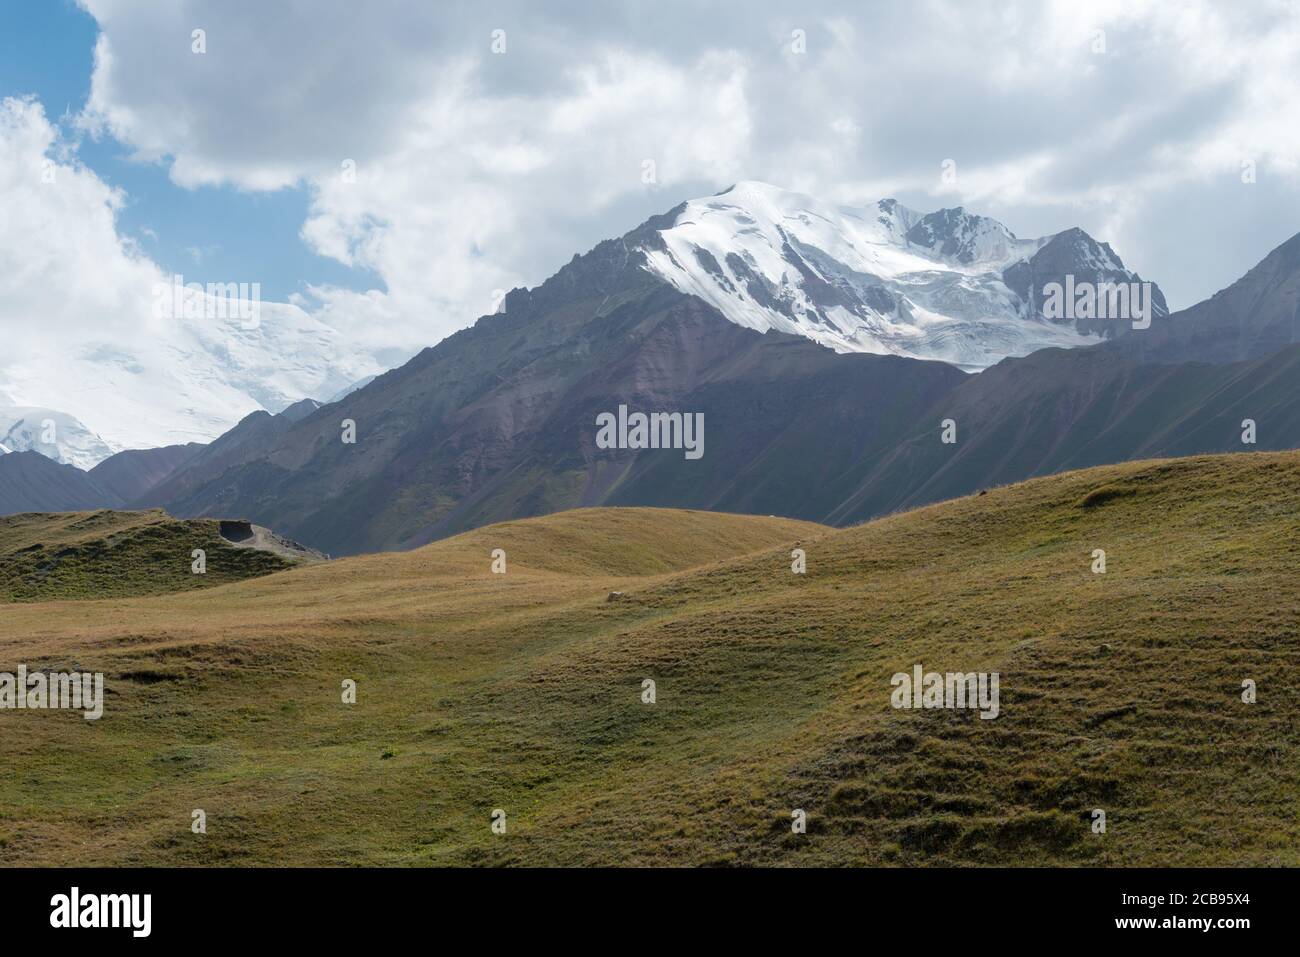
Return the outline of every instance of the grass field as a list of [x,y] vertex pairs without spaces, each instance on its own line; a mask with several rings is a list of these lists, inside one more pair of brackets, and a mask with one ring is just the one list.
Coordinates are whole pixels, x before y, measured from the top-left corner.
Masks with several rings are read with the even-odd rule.
[[[101,721],[66,712],[0,711],[0,862],[5,864],[668,865],[1300,865],[1300,453],[1261,453],[1123,464],[1024,483],[842,530],[777,519],[651,509],[585,510],[488,527],[408,553],[359,556],[176,595],[0,605],[0,669],[103,670],[109,693]],[[991,721],[966,711],[892,709],[890,677],[919,663],[934,671],[998,671],[1002,713]],[[807,551],[807,574],[791,573],[793,547]],[[807,811],[807,834],[791,833],[794,808]],[[191,833],[192,810],[207,812],[207,834]],[[357,681],[357,703],[341,702],[342,680]],[[507,573],[491,573],[494,548],[506,550]],[[1257,682],[1257,703],[1241,701],[1243,679]],[[506,834],[491,831],[493,809],[506,811]],[[1107,832],[1092,833],[1093,809],[1106,811]],[[642,703],[642,680],[656,682],[656,703]],[[1106,550],[1106,573],[1092,573],[1095,548]]]

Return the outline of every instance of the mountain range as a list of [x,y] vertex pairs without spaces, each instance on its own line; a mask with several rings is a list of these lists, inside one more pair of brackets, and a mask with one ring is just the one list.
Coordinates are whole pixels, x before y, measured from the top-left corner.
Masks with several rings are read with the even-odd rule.
[[[120,453],[87,472],[54,472],[28,454],[0,456],[0,491],[19,473],[29,491],[0,494],[4,510],[161,505],[177,517],[243,517],[335,554],[410,547],[492,522],[589,505],[663,505],[786,516],[842,524],[1036,475],[1139,457],[1300,446],[1300,361],[1295,318],[1300,276],[1300,237],[1289,240],[1229,289],[1173,315],[1153,283],[1149,329],[1124,320],[1044,318],[1042,292],[1050,283],[1141,283],[1110,248],[1077,229],[1024,241],[993,220],[957,208],[921,215],[891,200],[849,210],[759,183],[741,183],[713,197],[687,202],[573,259],[540,287],[510,291],[501,309],[329,404],[299,403],[278,414],[255,410],[211,444]],[[596,442],[596,417],[620,409],[704,414],[707,452],[695,461],[672,449],[605,448]],[[1246,419],[1255,422],[1255,445],[1242,444]]]

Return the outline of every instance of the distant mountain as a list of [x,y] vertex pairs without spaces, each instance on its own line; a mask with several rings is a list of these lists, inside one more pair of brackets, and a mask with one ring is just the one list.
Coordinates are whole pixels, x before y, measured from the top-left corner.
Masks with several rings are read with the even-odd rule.
[[[841,356],[803,338],[755,333],[727,321],[699,300],[682,295],[621,262],[621,249],[614,242],[571,264],[536,291],[511,293],[505,314],[485,318],[347,398],[288,428],[243,437],[236,450],[212,460],[232,432],[151,493],[151,499],[180,515],[241,514],[333,554],[408,546],[495,520],[597,503],[683,504],[706,509],[794,512],[848,460],[888,450],[917,415],[966,376],[948,365],[868,355]],[[596,448],[596,416],[624,406],[643,411],[705,412],[707,454],[692,462],[679,450],[648,454]],[[344,444],[341,429],[345,417],[357,423],[357,444]],[[251,431],[248,419],[235,432]]]
[[233,428],[211,443],[201,446],[164,476],[127,501],[136,507],[152,507],[168,502],[182,499],[208,478],[256,457],[266,449],[274,447],[279,438],[295,424],[314,412],[320,405],[313,400],[303,400],[276,416],[262,410],[248,414]]
[[[1068,288],[1090,285],[1094,291],[1106,285],[1141,283],[1140,277],[1126,269],[1108,244],[1097,242],[1080,228],[1070,228],[1048,239],[1032,255],[1009,266],[1002,273],[1003,282],[1027,305],[1027,314],[1041,317],[1047,312],[1044,291],[1053,284]],[[1133,331],[1133,317],[1113,318],[1090,316],[1073,319],[1074,329],[1081,334],[1116,340]],[[1169,312],[1165,298],[1154,282],[1151,286],[1151,319],[1154,323]]]
[[0,447],[10,452],[36,451],[57,462],[87,470],[113,453],[115,449],[73,416],[48,408],[12,406],[0,406]]
[[339,332],[290,304],[263,302],[256,323],[226,316],[180,317],[142,320],[152,323],[150,335],[138,341],[86,340],[53,352],[9,365],[0,354],[0,390],[10,398],[3,405],[58,409],[102,444],[62,458],[87,469],[118,450],[210,441],[231,428],[244,416],[260,409],[275,413],[309,396],[332,395],[360,379],[388,367],[377,355],[359,349]]
[[[744,181],[715,196],[692,200],[621,240],[624,259],[686,294],[697,296],[743,327],[800,334],[832,349],[940,360],[970,371],[1047,346],[1082,346],[1125,330],[1114,324],[1044,319],[1036,297],[1037,282],[1066,272],[1136,281],[1111,249],[1076,230],[1040,239],[1019,239],[998,221],[957,208],[921,214],[888,199],[862,207],[837,206],[762,183]],[[21,415],[0,415],[0,443],[12,449],[32,448],[87,470],[118,450],[210,441],[258,409],[275,413],[315,395],[334,403],[367,384],[387,365],[387,357],[355,350],[339,333],[292,304],[261,302],[256,322],[212,310],[213,298],[186,287],[167,300],[175,316],[153,319],[153,335],[139,343],[85,341],[69,349],[0,368],[4,403],[26,407]],[[58,443],[34,442],[32,424],[53,416],[62,420]],[[3,434],[21,417],[27,441],[8,441]]]
[[27,512],[56,512],[119,506],[123,503],[113,492],[74,466],[61,464],[36,451],[19,451],[0,455],[0,515]]
[[201,443],[191,443],[144,450],[129,450],[117,453],[89,470],[89,476],[124,502],[134,501],[161,482],[205,447]]
[[296,422],[310,415],[322,406],[322,402],[309,398],[305,398],[283,409],[278,414],[292,422]]
[[[805,336],[838,351],[866,352],[945,361],[969,371],[1049,346],[1078,347],[1129,331],[1129,324],[1089,319],[1048,320],[1041,309],[1041,287],[1070,273],[1079,282],[1141,282],[1109,247],[1076,228],[1041,239],[1019,239],[1000,222],[956,207],[922,215],[889,198],[861,208],[832,205],[763,183],[742,182],[717,195],[684,203],[668,214],[659,228],[643,232],[627,249],[644,256],[647,268],[686,294],[695,295],[741,326]],[[1167,312],[1163,295],[1152,283],[1156,314]]]
[[325,405],[338,401],[373,381],[376,376],[372,374],[364,377],[350,384],[323,401]]
[[[822,517],[831,524],[849,524],[882,514],[968,494],[980,489],[1069,470],[1129,460],[1220,452],[1291,449],[1300,447],[1300,345],[1262,359],[1230,364],[1146,364],[1102,350],[1044,350],[1024,359],[1008,360],[960,384],[934,407],[889,454],[861,465],[858,487]],[[940,423],[949,418],[956,424],[956,443],[942,444]],[[1243,420],[1255,422],[1255,443],[1243,443]]]

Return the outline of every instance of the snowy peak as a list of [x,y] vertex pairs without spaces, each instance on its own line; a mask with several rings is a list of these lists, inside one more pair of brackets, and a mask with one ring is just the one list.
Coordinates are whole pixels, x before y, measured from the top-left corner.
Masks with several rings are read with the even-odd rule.
[[942,209],[924,216],[907,232],[906,238],[912,245],[925,248],[937,256],[965,265],[981,262],[1003,262],[1024,253],[1026,244],[1020,243],[1011,231],[998,221],[982,216],[970,214],[961,207],[950,209]]
[[[1081,229],[1070,228],[1049,238],[1033,256],[1014,264],[1004,271],[1003,280],[1012,291],[1027,304],[1027,311],[1033,315],[1044,315],[1044,291],[1055,285],[1059,288],[1082,288],[1085,284],[1095,289],[1123,284],[1140,283],[1140,277],[1125,268],[1119,257],[1107,243],[1097,241]],[[1131,323],[1129,319],[1099,317],[1095,315],[1066,320],[1078,331],[1087,335],[1111,338],[1124,334]],[[1168,315],[1167,304],[1159,288],[1151,283],[1151,311],[1154,318]]]
[[1084,231],[1076,227],[1072,227],[1053,236],[1044,245],[1045,250],[1048,246],[1059,251],[1060,259],[1090,269],[1109,272],[1125,272],[1122,262],[1107,243],[1096,241]]
[[[376,354],[354,347],[343,334],[292,303],[261,302],[259,321],[251,324],[224,314],[153,319],[155,334],[123,342],[110,337],[83,340],[73,348],[52,350],[0,367],[0,387],[10,401],[0,400],[0,440],[14,450],[34,449],[62,463],[88,469],[117,451],[212,440],[225,432],[251,411],[296,408],[295,415],[315,411],[294,406],[309,396],[332,395],[350,383],[383,370]],[[16,425],[23,435],[5,438]],[[54,420],[53,432],[44,422]]]
[[87,470],[117,451],[73,416],[47,408],[0,406],[0,454],[27,451],[39,452],[56,462]]
[[[1039,290],[1025,286],[1058,274],[1062,266],[1088,278],[1102,276],[1131,277],[1110,248],[1077,229],[1041,239],[1019,239],[1002,223],[959,207],[921,214],[890,198],[860,207],[840,206],[764,183],[746,180],[715,195],[690,201],[627,235],[623,241],[643,254],[645,268],[681,291],[707,301],[733,322],[761,331],[773,330],[803,335],[840,352],[865,352],[941,360],[971,371],[1048,346],[1082,346],[1119,332],[1118,327],[1046,321],[1041,314]],[[1036,269],[1028,266],[1051,245],[1052,251]]]
[[881,199],[876,205],[876,223],[884,229],[882,239],[904,246],[908,241],[908,234],[922,219],[922,215],[904,206],[894,199]]

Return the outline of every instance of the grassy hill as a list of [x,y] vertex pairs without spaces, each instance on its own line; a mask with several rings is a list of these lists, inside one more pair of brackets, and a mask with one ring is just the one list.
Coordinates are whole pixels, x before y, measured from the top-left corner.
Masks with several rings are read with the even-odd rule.
[[[1261,453],[1133,463],[1044,478],[838,531],[791,521],[663,510],[586,510],[485,528],[411,552],[341,560],[200,591],[158,597],[9,606],[0,640],[0,667],[103,669],[111,692],[104,717],[0,710],[9,773],[0,776],[0,863],[225,864],[1300,865],[1300,687],[1300,453]],[[1002,713],[987,722],[968,711],[892,709],[890,677],[919,663],[934,671],[998,671]],[[790,573],[790,548],[807,551],[807,574]],[[790,833],[793,808],[807,810],[808,833]],[[206,810],[207,834],[190,833],[191,810]],[[342,680],[357,681],[357,704],[340,703]],[[507,573],[490,572],[492,548],[506,550]],[[1257,682],[1258,703],[1241,702],[1242,680]],[[506,811],[507,833],[491,833],[491,812]],[[1092,833],[1092,810],[1106,810],[1107,833]],[[645,678],[656,681],[656,703],[641,703]],[[1091,572],[1096,548],[1106,550],[1107,572]]]
[[[39,512],[0,516],[0,601],[41,601],[160,594],[237,581],[292,567],[292,563],[265,551],[231,546],[221,538],[217,520],[176,520],[161,510],[137,511],[102,510],[90,512]],[[203,549],[206,554],[206,573],[192,573],[192,550]]]

